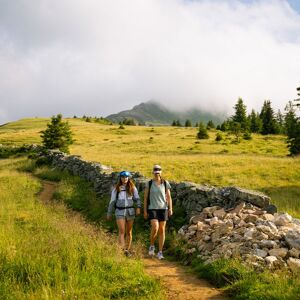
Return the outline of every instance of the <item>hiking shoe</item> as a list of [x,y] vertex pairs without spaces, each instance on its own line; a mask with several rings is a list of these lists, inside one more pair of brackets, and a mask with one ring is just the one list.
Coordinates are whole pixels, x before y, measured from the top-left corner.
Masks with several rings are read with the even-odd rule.
[[164,257],[162,251],[159,251],[157,254],[157,258],[160,260],[164,259]]
[[128,257],[131,257],[132,255],[130,251],[128,250],[124,250],[124,255]]
[[150,246],[149,249],[149,253],[148,251],[149,256],[154,256],[155,254],[155,246]]

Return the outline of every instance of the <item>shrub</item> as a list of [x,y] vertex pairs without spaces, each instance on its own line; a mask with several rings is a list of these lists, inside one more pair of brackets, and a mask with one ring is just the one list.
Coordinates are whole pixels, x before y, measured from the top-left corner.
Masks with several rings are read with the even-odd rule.
[[252,138],[251,133],[248,131],[246,131],[243,135],[243,139],[246,140],[251,140]]
[[197,134],[197,138],[200,139],[208,139],[209,137],[208,132],[207,134],[207,130],[206,128],[202,122],[200,122],[199,126],[199,130]]
[[215,141],[219,142],[219,141],[223,140],[223,137],[221,133],[217,132],[216,136]]

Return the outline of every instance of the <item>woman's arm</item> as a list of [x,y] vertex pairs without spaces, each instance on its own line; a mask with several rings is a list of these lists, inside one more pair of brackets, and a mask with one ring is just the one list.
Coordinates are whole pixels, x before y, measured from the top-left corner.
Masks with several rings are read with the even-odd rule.
[[172,204],[172,199],[170,191],[170,189],[167,189],[166,198],[168,205],[168,213],[170,217],[173,213]]
[[110,220],[111,220],[113,210],[115,209],[115,204],[117,200],[116,198],[117,194],[116,188],[114,188],[111,194],[111,198],[108,206],[107,215],[107,219]]
[[137,206],[136,211],[136,215],[139,215],[140,214],[141,202],[138,192],[136,187],[134,187],[133,199],[134,203],[135,201]]
[[148,199],[149,189],[147,186],[144,191],[144,218],[147,219],[148,217]]

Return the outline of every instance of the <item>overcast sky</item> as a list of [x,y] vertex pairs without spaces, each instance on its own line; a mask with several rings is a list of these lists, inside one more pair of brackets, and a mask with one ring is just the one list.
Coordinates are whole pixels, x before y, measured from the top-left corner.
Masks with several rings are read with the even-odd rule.
[[300,85],[300,1],[273,0],[129,0],[0,0],[0,123],[25,117],[46,116],[61,113],[65,116],[82,115],[104,116],[123,110],[153,98],[171,108],[180,109],[194,106],[214,112],[231,112],[239,96],[243,98],[248,108],[260,109],[264,99],[271,99],[274,109],[283,109],[288,100],[296,98],[296,87]]

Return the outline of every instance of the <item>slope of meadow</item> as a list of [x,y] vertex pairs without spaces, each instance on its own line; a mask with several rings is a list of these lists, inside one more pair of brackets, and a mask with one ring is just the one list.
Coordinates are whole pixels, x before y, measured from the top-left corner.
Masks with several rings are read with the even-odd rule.
[[[119,129],[118,125],[104,125],[93,123],[88,123],[78,119],[69,119],[76,141],[70,148],[72,154],[80,155],[85,159],[95,161],[111,166],[116,170],[126,169],[138,171],[147,176],[151,176],[151,168],[154,163],[162,164],[166,178],[178,181],[188,181],[219,186],[228,185],[234,185],[262,191],[271,196],[273,203],[277,204],[280,210],[288,211],[295,216],[300,217],[300,159],[287,157],[288,153],[284,136],[271,136],[253,135],[253,139],[249,141],[242,140],[239,144],[232,143],[233,137],[223,134],[224,140],[220,142],[215,141],[215,131],[210,131],[210,140],[199,140],[195,139],[197,128],[128,126],[124,129]],[[40,131],[45,129],[48,119],[23,119],[0,127],[0,144],[40,143]]]
[[[139,260],[130,260],[124,257],[121,251],[115,244],[115,239],[111,239],[99,230],[84,223],[82,218],[68,210],[62,203],[56,202],[46,205],[40,202],[37,195],[41,188],[40,181],[16,170],[24,164],[24,159],[15,160],[0,160],[0,189],[1,193],[0,210],[1,227],[0,232],[0,299],[7,299],[163,299],[158,282],[144,274],[143,265]],[[91,190],[86,182],[77,179],[75,187],[71,180],[65,186],[67,192],[61,197],[81,197],[82,201],[94,199],[95,195]],[[79,196],[77,186],[81,186]]]

